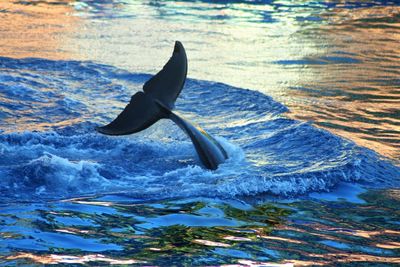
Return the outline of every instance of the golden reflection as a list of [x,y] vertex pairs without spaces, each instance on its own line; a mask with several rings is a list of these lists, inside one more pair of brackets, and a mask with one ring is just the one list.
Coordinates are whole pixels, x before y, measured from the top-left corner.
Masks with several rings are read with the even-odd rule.
[[339,253],[317,254],[310,254],[307,256],[322,258],[329,260],[331,263],[335,263],[340,262],[340,263],[347,262],[365,262],[386,263],[400,263],[400,257],[384,257],[371,255],[363,254],[359,254],[352,252],[351,254],[349,253]]
[[[239,266],[243,266],[253,267],[260,266],[277,267],[293,267],[294,265],[294,264],[289,262],[287,263],[280,263],[262,262],[255,261],[249,260],[242,259],[238,260],[238,262],[239,264],[243,264]],[[221,266],[225,266],[227,265],[223,265]]]
[[382,243],[376,244],[376,247],[387,249],[400,249],[400,242],[388,242],[386,243]]
[[74,125],[84,121],[84,119],[80,118],[75,118],[62,120],[57,122],[38,123],[34,121],[33,122],[31,118],[25,117],[27,118],[19,118],[17,119],[13,118],[5,119],[5,121],[10,127],[5,128],[5,133],[10,132],[10,133],[15,132],[19,132],[28,131],[32,132],[39,131],[43,131],[51,128],[58,127],[64,127]]
[[340,233],[353,235],[367,238],[371,238],[374,236],[387,234],[396,235],[400,235],[400,232],[398,231],[389,230],[373,231],[368,231],[356,230],[352,232],[347,232],[339,231]]
[[387,194],[392,198],[398,201],[400,201],[400,190],[395,189],[391,189],[387,191]]
[[[270,95],[287,105],[292,112],[290,116],[297,119],[314,121],[316,125],[343,136],[392,158],[400,158],[400,146],[398,142],[400,131],[398,84],[399,68],[400,6],[385,6],[362,8],[345,8],[327,9],[317,15],[323,20],[315,24],[304,25],[296,19],[298,15],[305,18],[316,16],[312,11],[300,8],[295,14],[275,11],[274,5],[252,5],[244,3],[231,3],[234,8],[216,9],[208,7],[224,7],[224,4],[169,2],[156,7],[134,1],[118,5],[105,4],[113,15],[138,15],[135,19],[119,19],[111,21],[90,18],[91,5],[71,0],[45,1],[0,1],[0,43],[1,49],[0,56],[19,57],[38,57],[58,59],[87,59],[140,72],[154,72],[163,63],[162,58],[169,54],[170,47],[164,44],[176,39],[182,40],[187,46],[191,61],[191,76],[258,90]],[[176,15],[177,20],[163,18],[168,11],[176,9],[187,12],[195,19],[182,21],[182,16]],[[204,14],[211,16],[226,15],[228,19],[206,20],[201,19]],[[241,23],[247,21],[252,27],[244,27]],[[299,62],[290,64],[283,62],[291,60]],[[87,15],[87,20],[77,15]],[[271,17],[263,17],[271,12]],[[160,24],[164,27],[151,27]],[[275,20],[280,23],[268,23]]]
[[315,224],[317,225],[313,225],[313,229],[317,230],[318,231],[326,231],[343,234],[346,235],[350,235],[362,237],[367,238],[372,238],[375,236],[388,234],[391,235],[400,235],[400,231],[385,229],[377,231],[370,231],[353,229],[335,228],[328,226],[323,225],[319,225]]
[[[309,60],[305,60],[304,65],[298,64],[283,66],[289,77],[293,73],[302,73],[313,78],[306,80],[301,78],[297,81],[288,83],[290,98],[286,97],[283,101],[288,105],[292,112],[289,116],[296,119],[313,121],[318,126],[329,130],[354,141],[358,144],[372,149],[383,155],[396,159],[400,159],[400,146],[398,142],[400,134],[400,119],[398,109],[400,102],[398,87],[400,47],[397,42],[400,38],[400,7],[396,6],[351,9],[339,8],[327,11],[321,16],[330,23],[316,30],[317,39],[307,41],[326,46],[326,50],[321,54],[316,51],[312,59],[322,64],[313,64]],[[299,34],[296,38],[303,41],[309,37]]]
[[[278,226],[277,229],[287,231],[293,231],[318,236],[323,238],[326,240],[333,240],[345,243],[347,242],[333,235],[324,234],[320,234],[324,232],[328,232],[333,234],[348,235],[366,238],[370,240],[371,244],[371,247],[375,247],[385,249],[391,249],[395,250],[400,249],[400,242],[386,240],[388,235],[394,235],[392,238],[397,235],[400,235],[400,231],[385,229],[377,231],[370,231],[353,229],[337,228],[320,224],[309,225],[309,229],[307,230],[285,225]],[[400,258],[392,257],[384,257],[360,254],[350,255],[342,253],[336,254],[329,253],[331,254],[304,254],[309,257],[323,258],[328,260],[330,264],[337,262],[345,262],[360,261],[373,262],[398,263],[400,262]],[[303,262],[287,261],[293,263],[297,266],[303,266],[324,265],[329,263],[327,262],[317,262],[314,264],[308,264],[308,262]],[[285,241],[289,242],[293,240],[283,238],[269,237],[269,239]],[[384,238],[384,240],[376,240],[382,235],[381,239]],[[265,236],[261,236],[262,238],[266,238]],[[320,233],[312,232],[316,231]]]
[[48,255],[37,255],[30,253],[18,253],[18,254],[11,256],[6,257],[7,260],[28,259],[40,264],[84,264],[92,262],[102,262],[107,263],[112,265],[119,264],[135,264],[146,263],[145,261],[141,261],[132,259],[128,259],[122,260],[109,258],[101,254],[94,254],[81,256],[61,255],[52,254]]
[[313,232],[313,230],[317,230],[318,228],[311,227],[312,225],[310,224],[310,229],[305,230],[300,228],[293,227],[286,225],[281,225],[276,228],[277,229],[281,230],[298,232],[311,235],[317,236],[325,239],[332,240],[345,243],[346,241],[337,237],[321,233],[315,232]]
[[261,238],[266,239],[277,241],[281,241],[286,242],[298,244],[303,244],[304,242],[297,240],[286,238],[281,237],[273,236],[260,235]]
[[0,232],[0,238],[3,239],[15,239],[19,237],[21,235],[16,233],[10,232]]
[[[68,234],[81,235],[81,234],[86,235],[94,235],[98,234],[98,232],[91,230],[83,230],[70,227],[66,227],[68,228],[55,229],[56,232],[64,233]],[[138,239],[152,239],[152,237],[144,235],[136,235],[110,231],[108,234],[110,236],[119,237],[117,238]]]
[[75,1],[73,0],[43,1],[0,1],[0,34],[2,38],[0,38],[0,56],[12,57],[16,58],[29,57],[59,59],[69,59],[74,56],[70,52],[61,48],[70,35],[77,29],[79,18],[70,15],[73,11],[73,7],[69,4]]
[[[285,260],[280,263],[266,262],[262,262],[244,259],[240,259],[237,261],[239,265],[229,265],[231,264],[220,265],[225,267],[232,266],[275,266],[279,267],[302,266],[320,266],[328,264],[340,263],[357,262],[382,263],[391,263],[396,264],[400,263],[400,257],[383,257],[363,254],[347,253],[338,253],[318,254],[312,253],[307,255],[308,257],[323,258],[324,260],[307,261],[303,260]],[[84,264],[92,262],[100,262],[107,263],[111,265],[120,264],[142,264],[147,262],[133,259],[117,259],[109,258],[101,254],[94,254],[81,256],[59,255],[54,254],[46,255],[37,255],[30,253],[18,253],[16,255],[5,257],[6,260],[12,260],[25,259],[33,261],[40,264]],[[156,251],[160,250],[156,248],[151,248],[148,250]]]
[[283,262],[291,264],[296,267],[303,266],[325,266],[329,264],[328,262],[324,261],[314,261],[296,260],[288,260]]

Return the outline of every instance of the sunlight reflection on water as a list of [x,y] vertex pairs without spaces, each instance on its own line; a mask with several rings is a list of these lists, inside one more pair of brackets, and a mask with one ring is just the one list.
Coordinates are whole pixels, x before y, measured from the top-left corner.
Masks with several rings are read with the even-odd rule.
[[[39,238],[50,231],[58,232],[61,239],[53,243],[47,240],[49,247],[36,252],[19,252],[3,257],[9,263],[32,262],[38,264],[76,263],[83,264],[126,264],[168,266],[185,262],[189,265],[210,266],[255,266],[314,266],[346,263],[357,264],[400,264],[398,254],[400,233],[390,221],[396,218],[397,209],[390,206],[399,204],[392,201],[389,194],[385,195],[380,192],[369,192],[362,195],[365,204],[350,205],[345,202],[323,202],[295,201],[287,203],[263,204],[252,207],[242,204],[238,201],[221,201],[209,199],[193,199],[159,202],[152,204],[143,204],[131,202],[117,195],[95,198],[76,198],[50,204],[36,205],[35,209],[25,207],[25,212],[19,212],[16,217],[3,208],[1,216],[8,223],[3,226],[2,241],[14,240],[14,244],[9,242],[9,248],[22,246],[24,240],[30,240],[32,248],[44,243]],[[194,225],[187,215],[205,219],[212,217],[235,221],[240,225],[234,226],[220,224],[213,226]],[[142,223],[173,214],[179,219],[174,220],[180,224],[170,225],[163,223],[146,228],[141,227]],[[73,244],[70,249],[63,240],[71,240],[80,237],[82,249],[77,250]],[[29,226],[17,236],[13,233],[16,226]],[[386,229],[376,230],[376,223],[384,225]],[[382,210],[391,211],[382,217],[378,217]],[[93,240],[102,241],[97,245]],[[53,207],[48,211],[48,205]],[[378,195],[381,199],[376,201]]]
[[399,67],[400,6],[376,3],[316,2],[306,2],[298,4],[292,1],[225,1],[221,3],[206,1],[100,1],[15,1],[0,2],[1,17],[0,38],[1,56],[61,59],[92,60],[124,68],[131,71],[153,73],[160,68],[169,52],[170,43],[180,39],[186,46],[190,60],[189,77],[223,82],[244,88],[255,89],[270,95],[290,108],[292,117],[313,122],[320,127],[326,128],[392,158],[400,158],[399,150],[400,123],[399,108]]

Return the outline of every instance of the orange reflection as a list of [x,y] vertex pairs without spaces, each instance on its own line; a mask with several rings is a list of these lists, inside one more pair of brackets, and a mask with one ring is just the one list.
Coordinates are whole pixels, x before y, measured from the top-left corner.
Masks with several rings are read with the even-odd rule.
[[243,264],[240,266],[247,266],[251,267],[262,266],[279,267],[291,267],[295,266],[291,263],[279,263],[261,262],[249,260],[241,259],[237,261],[239,262],[237,263]]
[[102,262],[107,263],[112,265],[119,264],[132,264],[145,263],[145,261],[140,261],[132,259],[123,260],[113,259],[100,254],[96,254],[80,256],[60,255],[53,254],[47,255],[37,255],[30,253],[20,253],[13,256],[6,257],[7,260],[28,259],[41,264],[56,264],[60,263],[73,264],[84,264],[92,262]]
[[340,233],[340,234],[357,236],[367,238],[371,238],[375,236],[383,235],[387,234],[388,235],[400,235],[400,231],[385,229],[378,231],[371,231],[352,229],[353,230],[341,228],[333,228],[329,226],[314,224],[312,228],[316,230],[317,231],[327,231],[335,233]]
[[[327,11],[321,16],[330,23],[316,30],[315,35],[319,37],[307,41],[326,48],[321,51],[317,51],[302,63],[284,66],[285,70],[289,76],[297,76],[300,72],[305,77],[292,82],[287,86],[292,88],[284,101],[292,111],[290,116],[296,119],[313,121],[316,125],[354,141],[360,145],[373,149],[383,155],[396,159],[400,159],[400,121],[399,110],[400,102],[398,78],[400,74],[400,65],[398,59],[400,52],[398,41],[400,37],[400,7],[359,8],[352,9],[340,8]],[[299,34],[299,41],[304,41],[306,37]]]
[[398,257],[386,257],[376,256],[364,254],[359,254],[353,253],[349,254],[343,253],[330,253],[328,254],[310,254],[309,256],[315,257],[319,257],[327,259],[331,261],[332,263],[337,262],[361,262],[392,263],[400,263],[400,258]]
[[17,58],[28,57],[59,59],[65,59],[73,57],[70,52],[64,51],[62,47],[69,35],[76,29],[79,18],[69,15],[74,11],[70,4],[74,0],[42,1],[13,1],[0,1],[0,33],[2,37],[0,40],[0,56],[4,56]]
[[377,247],[387,249],[400,249],[400,242],[388,242],[386,243],[382,243],[376,244]]
[[304,242],[297,240],[286,238],[281,237],[271,236],[260,235],[261,238],[272,240],[287,242],[292,243],[300,244],[304,243]]
[[[325,234],[318,232],[313,232],[314,230],[318,230],[318,228],[316,227],[312,227],[306,230],[299,228],[289,226],[285,225],[280,225],[282,226],[278,226],[276,229],[289,231],[293,231],[303,233],[320,237],[326,239],[330,240],[334,240],[338,242],[342,242],[345,243],[346,241],[335,236],[333,236]],[[319,230],[321,230],[320,228]]]
[[6,133],[9,132],[15,132],[32,131],[30,132],[38,131],[42,131],[48,129],[50,129],[56,127],[64,127],[77,124],[84,121],[80,118],[67,119],[56,122],[46,123],[39,123],[35,121],[34,120],[33,122],[31,118],[17,118],[19,119],[12,118],[8,118],[4,120],[8,125],[13,125],[13,127],[11,126],[6,128],[4,132]]
[[292,264],[292,266],[297,266],[295,267],[302,266],[324,266],[328,265],[328,262],[324,261],[314,261],[296,260],[290,260],[286,261],[283,261],[290,264]]
[[[335,236],[337,234],[361,237],[367,239],[371,242],[370,246],[385,249],[391,249],[395,250],[400,249],[400,242],[387,240],[388,236],[391,238],[397,238],[396,236],[400,235],[400,231],[385,229],[377,231],[370,231],[353,229],[337,228],[320,224],[309,225],[310,228],[307,230],[283,225],[277,228],[278,229],[288,231],[294,231],[319,236],[327,240],[334,240],[340,242],[346,243],[346,241]],[[300,253],[310,257],[314,257],[323,258],[330,261],[328,263],[341,262],[346,262],[359,261],[374,262],[395,263],[399,263],[400,258],[392,257],[385,257],[360,254],[350,255],[342,253],[335,254],[333,253],[321,255],[317,254]],[[289,261],[294,263],[297,266],[313,266],[313,264],[307,265],[307,262],[303,263],[297,263],[293,261]],[[315,233],[313,231],[334,233],[334,235]],[[269,238],[272,239],[280,240],[280,238],[272,237]],[[290,242],[290,240],[281,239],[281,240]],[[323,266],[323,262],[320,262]]]
[[392,189],[391,189],[387,191],[387,194],[392,198],[399,201],[400,199],[400,190]]
[[[92,235],[99,234],[95,231],[91,230],[83,230],[71,227],[67,227],[65,228],[59,229],[55,229],[56,232],[64,233],[68,234],[81,235],[81,234],[86,235]],[[144,235],[138,235],[128,234],[117,232],[110,232],[109,235],[123,238],[136,239],[151,239],[152,237]]]

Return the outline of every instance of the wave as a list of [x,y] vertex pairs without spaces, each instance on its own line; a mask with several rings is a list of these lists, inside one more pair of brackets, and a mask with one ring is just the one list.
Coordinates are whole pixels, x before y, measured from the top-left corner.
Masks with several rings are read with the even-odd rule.
[[232,197],[260,194],[271,194],[281,196],[291,196],[318,191],[328,191],[342,182],[359,183],[369,187],[391,187],[400,185],[400,167],[376,153],[307,123],[289,119],[283,115],[288,109],[265,94],[219,83],[189,79],[177,104],[177,110],[189,119],[197,122],[218,138],[229,154],[229,160],[213,171],[203,169],[190,142],[180,130],[170,121],[161,121],[144,131],[135,135],[120,137],[103,136],[94,131],[95,125],[107,123],[117,115],[129,100],[131,95],[138,90],[149,75],[132,73],[113,67],[90,62],[0,58],[0,168],[0,190],[2,198],[37,199],[52,199],[113,192],[121,192],[142,200],[189,196]]

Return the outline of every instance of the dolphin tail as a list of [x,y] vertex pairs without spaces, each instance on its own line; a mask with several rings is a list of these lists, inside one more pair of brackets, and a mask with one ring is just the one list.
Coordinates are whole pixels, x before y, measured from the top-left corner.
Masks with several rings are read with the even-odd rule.
[[217,169],[219,164],[224,162],[228,157],[227,153],[221,145],[209,134],[203,129],[199,126],[191,123],[187,120],[170,110],[157,100],[156,102],[163,111],[164,111],[168,118],[172,120],[179,128],[184,131],[191,140],[202,163],[209,169],[213,170]]
[[129,103],[118,117],[106,126],[98,127],[96,129],[99,133],[110,135],[127,135],[141,131],[149,127],[160,119],[168,117],[164,109],[160,109],[160,104],[168,110],[172,110],[176,100],[180,93],[185,83],[187,72],[187,59],[184,47],[179,41],[176,41],[173,54],[162,70],[146,82],[143,87],[143,92],[139,92],[133,95]]
[[199,126],[195,126],[173,112],[170,112],[169,118],[183,130],[190,138],[198,154],[201,161],[205,166],[207,168],[213,170],[217,169],[219,164],[224,162],[228,157],[227,153],[221,145],[210,135],[203,129]]
[[190,138],[203,164],[209,169],[217,169],[218,165],[223,162],[228,158],[227,153],[217,141],[202,129],[194,126],[184,119],[172,112],[175,102],[183,87],[186,79],[187,71],[187,60],[185,51],[183,45],[177,41],[174,48],[172,56],[160,72],[159,72],[144,84],[143,89],[144,92],[139,92],[133,95],[129,103],[117,118],[107,125],[95,128],[99,133],[110,135],[125,135],[135,133],[145,129],[149,127],[160,119],[167,118],[175,122]]

